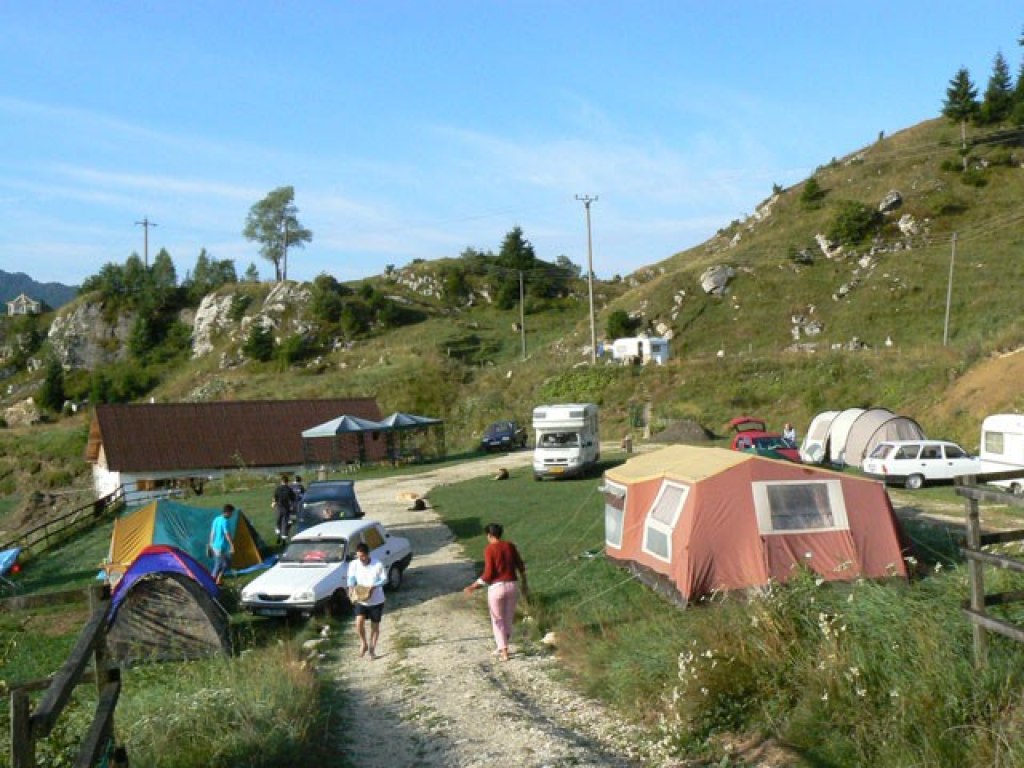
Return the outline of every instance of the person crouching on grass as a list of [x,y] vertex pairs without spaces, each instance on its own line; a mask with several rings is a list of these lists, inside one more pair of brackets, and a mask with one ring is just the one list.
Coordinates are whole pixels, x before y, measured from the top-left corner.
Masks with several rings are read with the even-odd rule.
[[[365,656],[368,652],[371,660],[376,659],[376,646],[379,638],[380,626],[385,599],[383,588],[387,581],[387,574],[383,564],[370,556],[369,547],[364,543],[359,543],[356,548],[357,558],[349,564],[347,574],[350,601],[353,605],[356,618],[356,630],[361,642],[360,657]],[[368,643],[365,628],[366,618],[370,619],[371,629]]]
[[509,659],[509,642],[513,626],[518,595],[517,581],[521,581],[524,596],[528,593],[525,565],[515,545],[510,542],[502,541],[503,527],[493,522],[485,527],[488,543],[484,551],[484,570],[479,578],[462,591],[468,596],[480,586],[488,587],[488,603],[494,637],[497,648],[496,653],[503,662]]

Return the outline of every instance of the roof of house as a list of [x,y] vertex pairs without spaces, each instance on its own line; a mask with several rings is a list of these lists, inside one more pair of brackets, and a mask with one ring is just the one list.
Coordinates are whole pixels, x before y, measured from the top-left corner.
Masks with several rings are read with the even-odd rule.
[[337,399],[98,405],[93,412],[85,459],[92,463],[98,462],[102,448],[107,468],[115,472],[166,471],[239,467],[277,467],[304,463],[302,431],[343,414],[349,414],[377,421],[381,415],[375,398]]

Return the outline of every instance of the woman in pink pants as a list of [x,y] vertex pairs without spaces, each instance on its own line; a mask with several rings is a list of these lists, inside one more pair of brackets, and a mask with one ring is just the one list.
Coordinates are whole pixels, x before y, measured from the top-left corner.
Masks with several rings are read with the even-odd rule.
[[502,540],[503,528],[500,524],[491,523],[485,529],[489,543],[484,552],[484,570],[480,577],[463,590],[467,596],[481,586],[488,587],[488,603],[498,656],[505,662],[509,659],[509,641],[513,625],[518,594],[517,582],[521,581],[524,595],[527,590],[525,565],[514,544]]

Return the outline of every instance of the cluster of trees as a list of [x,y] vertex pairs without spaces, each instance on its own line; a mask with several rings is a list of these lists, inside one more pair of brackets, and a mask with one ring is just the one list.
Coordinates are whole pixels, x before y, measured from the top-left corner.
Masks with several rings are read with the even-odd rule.
[[[962,139],[966,144],[966,126],[969,121],[979,125],[993,125],[1006,122],[1019,126],[1024,125],[1024,59],[1021,63],[1015,83],[1011,76],[1010,67],[1001,51],[995,55],[992,71],[982,98],[978,99],[978,91],[967,68],[960,68],[950,81],[943,104],[942,115],[962,126]],[[1019,45],[1024,46],[1024,33],[1018,40]]]
[[462,306],[472,290],[468,276],[475,275],[484,280],[496,306],[501,309],[511,309],[519,304],[521,289],[525,298],[538,299],[562,298],[569,295],[573,281],[580,279],[581,269],[562,254],[554,263],[546,262],[537,257],[534,247],[526,238],[521,228],[517,226],[507,233],[497,254],[472,248],[464,249],[458,263],[446,265],[441,274],[443,301],[450,306]]

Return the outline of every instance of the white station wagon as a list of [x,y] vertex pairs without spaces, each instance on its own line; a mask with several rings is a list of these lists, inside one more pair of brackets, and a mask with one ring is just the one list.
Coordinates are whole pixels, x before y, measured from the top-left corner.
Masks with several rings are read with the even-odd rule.
[[244,587],[241,594],[241,605],[252,613],[267,616],[310,615],[329,604],[339,607],[347,604],[347,565],[355,559],[358,543],[365,542],[370,549],[371,556],[382,562],[388,573],[387,589],[394,590],[401,585],[404,571],[412,560],[411,546],[406,538],[391,535],[380,522],[368,520],[342,520],[321,523],[305,530],[292,539],[277,564]]
[[885,441],[879,443],[863,462],[862,469],[867,476],[891,484],[900,484],[909,489],[919,489],[927,482],[952,482],[956,476],[979,474],[981,461],[971,456],[958,445],[952,442],[932,440]]

